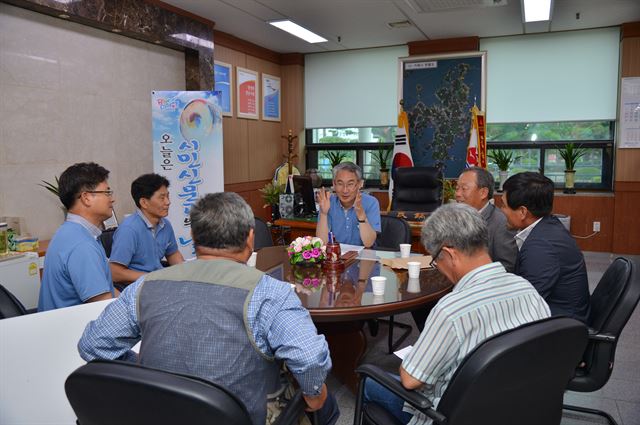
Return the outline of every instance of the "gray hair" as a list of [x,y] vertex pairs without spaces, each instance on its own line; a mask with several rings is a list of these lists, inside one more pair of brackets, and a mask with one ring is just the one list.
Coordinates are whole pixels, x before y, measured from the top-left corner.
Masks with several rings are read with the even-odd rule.
[[339,171],[347,171],[355,174],[358,181],[361,181],[363,177],[362,169],[359,166],[352,162],[343,162],[333,167],[332,172],[333,179],[335,179]]
[[472,172],[475,174],[478,188],[488,188],[488,199],[492,199],[494,192],[495,181],[492,174],[484,168],[478,167],[469,167],[471,168],[464,169],[461,173]]
[[488,231],[485,221],[477,210],[465,204],[459,203],[453,204],[449,203],[442,206],[435,210],[426,220],[421,230],[421,242],[429,252],[433,254],[444,246],[450,247],[469,255],[473,254],[480,250],[486,250],[488,246]]
[[220,192],[205,195],[192,206],[190,213],[191,229],[194,245],[208,248],[229,250],[233,252],[239,252],[245,248],[247,238],[251,229],[255,228],[255,220],[252,210],[242,197],[232,192]]

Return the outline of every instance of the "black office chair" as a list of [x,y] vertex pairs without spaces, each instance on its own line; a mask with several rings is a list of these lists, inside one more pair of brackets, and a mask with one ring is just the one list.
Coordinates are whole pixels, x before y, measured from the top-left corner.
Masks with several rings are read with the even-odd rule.
[[[66,380],[65,389],[67,397],[78,419],[78,425],[102,425],[173,424],[208,425],[215,423],[230,425],[251,425],[252,421],[247,410],[242,401],[224,387],[193,376],[182,375],[145,367],[130,362],[114,361],[93,361],[75,370]],[[299,391],[278,418],[276,424],[294,424],[303,413],[305,404]],[[106,394],[117,394],[119,399],[128,401],[115,406],[104,398]]]
[[[385,215],[381,215],[381,231],[376,240],[376,250],[387,251],[398,251],[400,243],[411,243],[411,229],[408,223],[403,219]],[[390,316],[388,320],[381,320],[379,322],[388,323],[389,327],[388,336],[388,350],[389,354],[393,353],[411,333],[412,327],[406,324],[394,322],[394,316]],[[393,341],[393,332],[395,326],[403,330],[401,335],[395,343]],[[370,322],[370,330],[373,335],[377,334],[377,329],[376,325]]]
[[393,193],[391,206],[391,210],[396,211],[408,211],[431,212],[438,208],[442,203],[442,173],[435,167],[403,167],[394,169],[393,182]]
[[0,319],[4,319],[8,318],[15,317],[27,314],[27,312],[25,308],[19,300],[7,289],[4,286],[0,285]]
[[[614,364],[616,347],[620,334],[632,314],[640,299],[640,275],[637,264],[628,259],[619,257],[608,267],[591,296],[590,303],[591,310],[588,321],[589,331],[589,341],[583,356],[583,363],[576,370],[575,377],[568,383],[567,390],[582,392],[593,392],[603,387],[610,378]],[[565,405],[564,409],[598,415],[607,419],[610,424],[616,424],[615,420],[606,412],[577,406]]]
[[271,231],[266,222],[258,217],[254,217],[255,221],[254,236],[255,234],[254,243],[254,251],[257,251],[265,247],[269,247],[274,246]]
[[116,229],[114,228],[112,229],[104,230],[98,238],[104,249],[107,258],[110,258],[113,242],[113,236]]
[[354,424],[399,424],[396,419],[382,407],[374,403],[363,406],[364,378],[373,379],[389,389],[439,424],[458,425],[486,424],[499,425],[551,425],[560,423],[562,416],[562,401],[566,384],[573,375],[575,366],[579,360],[587,341],[587,330],[585,325],[573,319],[562,317],[553,317],[521,326],[494,336],[484,341],[468,354],[455,372],[436,409],[432,408],[431,402],[419,392],[406,390],[401,383],[376,366],[366,364],[355,370],[361,375]]

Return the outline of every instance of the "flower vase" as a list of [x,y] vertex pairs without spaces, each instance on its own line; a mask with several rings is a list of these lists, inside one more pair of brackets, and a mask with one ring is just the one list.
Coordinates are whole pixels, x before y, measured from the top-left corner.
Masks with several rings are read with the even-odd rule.
[[575,175],[576,171],[574,170],[565,170],[565,181],[564,188],[563,192],[569,194],[575,194],[576,192],[574,187],[575,183]]
[[499,191],[502,192],[503,190],[503,185],[506,180],[507,180],[508,176],[508,171],[506,171],[500,170],[499,173],[500,183],[499,187]]
[[380,189],[388,189],[389,187],[389,170],[385,168],[381,168],[380,171]]

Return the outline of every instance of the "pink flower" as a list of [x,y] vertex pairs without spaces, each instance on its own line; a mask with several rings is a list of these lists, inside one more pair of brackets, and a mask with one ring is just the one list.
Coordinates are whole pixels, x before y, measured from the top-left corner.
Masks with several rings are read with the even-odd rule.
[[312,256],[315,258],[319,257],[320,253],[321,252],[319,248],[314,248],[312,251]]
[[305,278],[303,281],[303,285],[305,286],[309,286],[312,282],[313,281],[309,278]]
[[302,255],[305,260],[309,260],[312,256],[311,252],[309,251],[304,251],[302,254]]
[[315,278],[311,279],[311,285],[315,287],[317,287],[319,284],[319,279]]
[[297,244],[295,245],[294,246],[294,251],[297,253],[301,251],[302,251],[302,249],[301,245]]

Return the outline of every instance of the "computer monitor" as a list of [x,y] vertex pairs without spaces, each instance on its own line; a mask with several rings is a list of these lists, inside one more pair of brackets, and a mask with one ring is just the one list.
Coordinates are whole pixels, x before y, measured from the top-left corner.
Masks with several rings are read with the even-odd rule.
[[304,203],[304,209],[303,214],[306,216],[313,215],[317,214],[316,207],[314,190],[313,189],[311,177],[307,176],[300,176],[294,175],[293,178],[294,190],[296,194],[300,194]]

